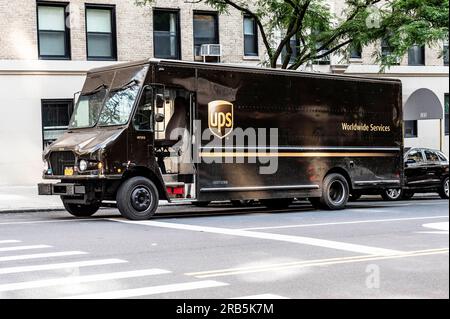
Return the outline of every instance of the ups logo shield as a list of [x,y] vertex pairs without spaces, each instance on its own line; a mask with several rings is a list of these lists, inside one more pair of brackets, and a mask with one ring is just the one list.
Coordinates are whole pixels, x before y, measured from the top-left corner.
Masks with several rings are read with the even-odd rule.
[[225,101],[213,101],[208,104],[208,122],[209,128],[214,135],[218,137],[223,139],[233,131],[233,118],[234,120],[233,104],[229,102]]

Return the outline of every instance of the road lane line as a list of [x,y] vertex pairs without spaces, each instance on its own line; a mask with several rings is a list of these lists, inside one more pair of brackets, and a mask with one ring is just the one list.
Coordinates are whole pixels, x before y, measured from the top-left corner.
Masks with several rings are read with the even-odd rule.
[[92,221],[103,221],[106,219],[102,218],[85,218],[83,219],[74,219],[54,220],[40,220],[36,221],[16,222],[4,222],[0,223],[0,226],[7,225],[16,225],[33,224],[50,223],[54,223],[73,222]]
[[0,285],[0,292],[6,292],[20,290],[30,289],[54,286],[68,285],[111,280],[132,278],[148,276],[167,274],[172,272],[166,270],[160,269],[143,269],[145,270],[140,270],[120,272],[99,274],[94,275],[78,276],[74,276],[43,280],[20,282],[8,284],[4,284]]
[[110,299],[129,298],[154,295],[175,292],[186,291],[209,288],[215,288],[219,287],[228,286],[229,284],[221,282],[213,281],[206,281],[189,282],[185,283],[165,285],[124,290],[119,290],[107,292],[90,294],[67,297],[62,299]]
[[48,270],[64,269],[73,268],[93,266],[97,266],[114,264],[127,263],[127,261],[119,259],[102,259],[98,260],[93,260],[74,262],[61,263],[51,264],[35,265],[31,266],[22,266],[16,267],[0,268],[0,275],[16,273],[30,272]]
[[23,260],[36,259],[46,258],[61,257],[69,256],[82,255],[88,254],[87,252],[77,251],[64,251],[62,252],[45,253],[35,254],[22,255],[10,256],[0,256],[0,262],[13,261]]
[[240,299],[245,299],[250,300],[254,299],[258,300],[271,299],[289,299],[289,298],[274,294],[260,294],[258,295],[253,295],[240,297],[232,298],[231,299],[239,300]]
[[361,262],[374,261],[405,258],[412,257],[426,256],[444,254],[449,254],[449,248],[442,248],[440,249],[435,249],[409,252],[397,255],[385,256],[360,256],[337,258],[324,259],[304,261],[286,263],[282,264],[276,264],[260,266],[250,267],[233,268],[200,272],[186,273],[185,275],[193,276],[200,279],[236,275],[240,275],[252,273],[269,272],[277,271],[295,268],[299,269],[300,268],[335,265],[342,264]]
[[117,222],[139,225],[164,228],[202,232],[226,235],[269,240],[294,243],[299,244],[315,246],[357,253],[361,253],[371,255],[389,255],[402,253],[400,251],[375,247],[328,240],[307,237],[276,234],[259,232],[247,231],[232,229],[214,227],[179,224],[163,222],[147,221],[133,221],[117,219],[108,219]]
[[450,218],[448,215],[443,215],[441,216],[433,216],[419,217],[407,218],[385,219],[366,220],[358,221],[337,222],[333,223],[325,223],[303,224],[288,225],[276,226],[260,227],[242,228],[238,230],[257,230],[280,229],[296,228],[309,227],[326,226],[345,225],[371,223],[389,222],[404,221],[422,220],[433,219]]
[[1,239],[0,244],[6,244],[15,243],[19,243],[22,241],[16,240],[2,240]]
[[4,247],[0,248],[0,252],[4,252],[15,251],[24,250],[41,249],[46,248],[50,248],[53,246],[45,245],[31,245],[27,246],[20,246],[8,247]]

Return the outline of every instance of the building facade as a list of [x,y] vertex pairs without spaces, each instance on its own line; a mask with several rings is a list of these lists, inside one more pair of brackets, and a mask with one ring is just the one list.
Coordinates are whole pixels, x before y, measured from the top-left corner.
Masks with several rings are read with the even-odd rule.
[[[74,93],[81,89],[87,71],[92,68],[121,62],[145,59],[150,57],[221,63],[241,63],[257,65],[264,61],[265,49],[253,20],[233,9],[228,14],[220,15],[205,4],[189,3],[183,0],[157,0],[152,7],[136,7],[134,0],[72,0],[68,1],[0,0],[0,138],[0,185],[31,185],[40,181],[42,168],[41,154],[43,147],[59,136],[67,127],[72,110]],[[431,48],[415,48],[396,66],[381,74],[373,59],[373,50],[383,50],[383,43],[354,53],[349,61],[343,62],[342,57],[337,56],[308,67],[308,71],[329,72],[367,76],[400,78],[403,82],[404,96],[404,110],[408,120],[405,124],[405,145],[410,146],[423,146],[441,149],[448,154],[448,61],[441,54],[444,44]],[[343,0],[334,0],[335,10],[342,10]],[[436,118],[435,113],[426,111],[439,108],[440,119]]]

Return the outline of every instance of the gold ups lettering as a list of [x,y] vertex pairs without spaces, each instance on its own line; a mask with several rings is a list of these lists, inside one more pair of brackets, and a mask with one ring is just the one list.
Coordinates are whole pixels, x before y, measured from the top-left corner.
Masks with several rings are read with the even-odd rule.
[[224,138],[232,132],[233,128],[233,119],[234,115],[233,110],[233,104],[225,101],[213,101],[208,104],[208,122],[209,128],[214,135],[220,138]]
[[369,124],[359,123],[350,123],[352,124],[346,123],[341,123],[343,132],[344,131],[351,131],[372,132],[391,132],[391,128],[390,126],[382,125]]

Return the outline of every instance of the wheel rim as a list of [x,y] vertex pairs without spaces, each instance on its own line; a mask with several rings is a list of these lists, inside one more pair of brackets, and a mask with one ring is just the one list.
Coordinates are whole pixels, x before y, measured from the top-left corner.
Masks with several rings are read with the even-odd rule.
[[333,204],[338,205],[345,201],[346,192],[344,184],[340,181],[335,181],[331,183],[329,190],[329,197]]
[[445,181],[444,186],[444,191],[446,196],[449,197],[449,180],[448,177]]
[[401,190],[399,189],[388,189],[386,192],[387,196],[391,198],[392,199],[397,199],[399,198],[401,194]]
[[152,196],[150,191],[147,187],[143,186],[139,186],[135,188],[131,194],[131,203],[134,209],[141,212],[146,210],[151,206],[152,202]]

